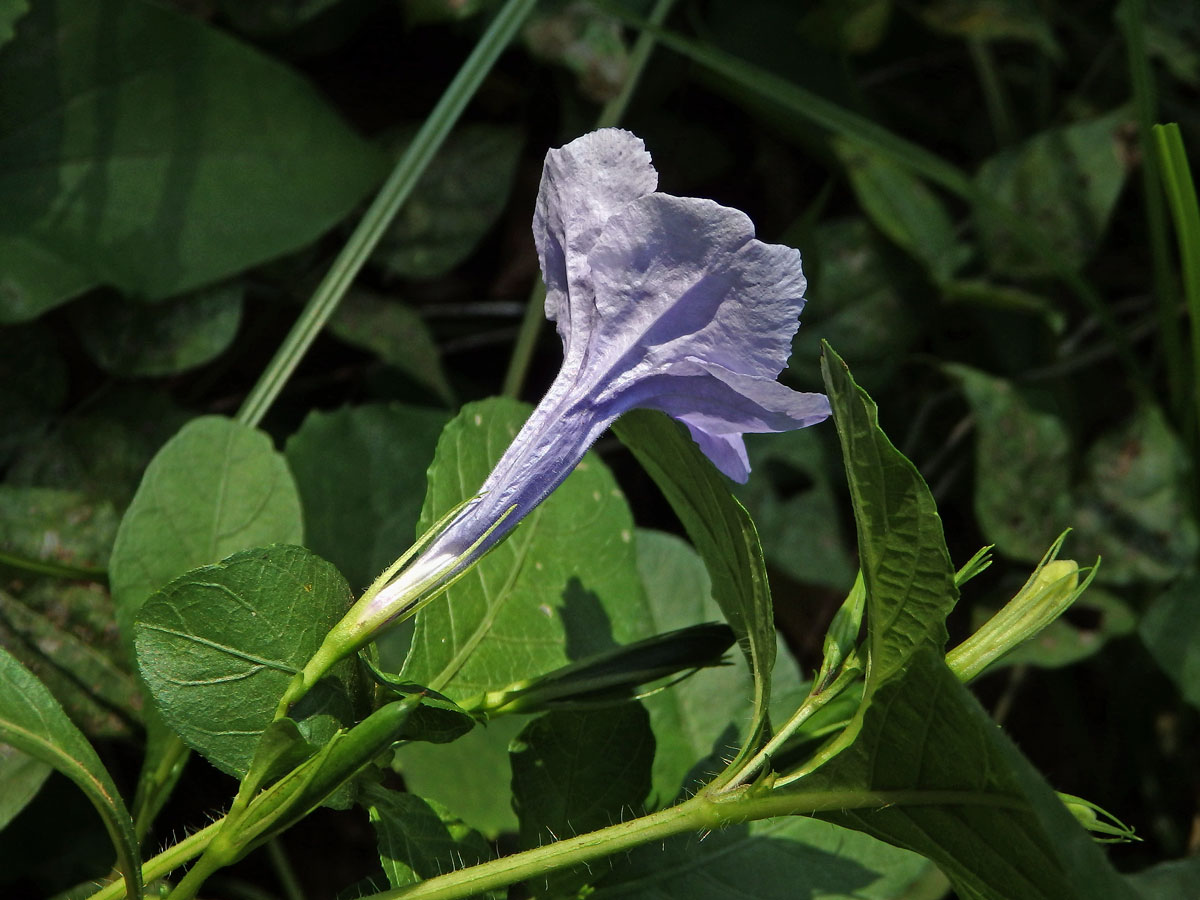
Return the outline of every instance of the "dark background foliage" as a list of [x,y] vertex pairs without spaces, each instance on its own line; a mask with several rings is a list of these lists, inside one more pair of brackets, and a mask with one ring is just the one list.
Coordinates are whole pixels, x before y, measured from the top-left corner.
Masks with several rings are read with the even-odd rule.
[[[998,562],[969,586],[950,621],[953,644],[1013,594],[1057,534],[1073,526],[1063,556],[1102,565],[1095,583],[1068,615],[978,681],[976,692],[1055,788],[1092,799],[1134,827],[1142,841],[1111,851],[1126,872],[1200,852],[1200,663],[1195,392],[1180,260],[1146,123],[1178,121],[1187,147],[1200,146],[1200,12],[1186,0],[1052,5],[1016,0],[826,0],[679,0],[666,27],[689,44],[656,48],[620,123],[647,141],[665,190],[745,209],[763,239],[800,247],[811,285],[786,382],[818,389],[818,340],[833,343],[880,406],[881,424],[934,490],[955,562],[993,543]],[[141,710],[102,578],[117,524],[155,450],[193,416],[236,413],[373,194],[465,58],[497,5],[481,0],[209,0],[0,3],[0,640],[49,684],[127,787],[136,779]],[[304,500],[308,546],[336,561],[357,590],[408,544],[438,431],[458,405],[502,390],[534,402],[558,368],[559,342],[544,325],[529,364],[509,362],[538,273],[529,227],[544,152],[588,130],[630,77],[630,48],[650,4],[544,2],[492,73],[262,425],[286,453]],[[833,428],[749,440],[754,476],[738,494],[760,525],[783,635],[805,673],[819,665],[823,632],[856,571],[852,523]],[[0,892],[47,893],[92,876],[110,853],[69,784],[54,777],[0,838]],[[310,896],[331,896],[375,863],[371,834],[324,810],[285,838]],[[647,478],[614,439],[598,446],[633,501],[638,525],[678,530]],[[232,790],[226,777],[197,763],[164,814],[163,835]],[[251,858],[216,887],[242,897],[274,877],[263,859]],[[346,407],[402,403],[404,428],[349,417]],[[361,497],[362,514],[343,520],[317,515],[338,492]],[[777,85],[797,87],[856,120],[837,123]],[[379,444],[399,449],[389,470],[371,468]],[[882,144],[854,122],[886,129]]]

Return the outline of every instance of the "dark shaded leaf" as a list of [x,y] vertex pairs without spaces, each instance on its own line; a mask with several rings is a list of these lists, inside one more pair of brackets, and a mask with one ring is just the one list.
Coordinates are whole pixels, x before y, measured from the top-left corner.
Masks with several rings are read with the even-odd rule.
[[286,445],[286,456],[295,476],[305,514],[307,546],[335,564],[356,591],[361,590],[411,545],[420,513],[427,469],[448,416],[445,412],[398,404],[371,404],[330,412],[312,411]]

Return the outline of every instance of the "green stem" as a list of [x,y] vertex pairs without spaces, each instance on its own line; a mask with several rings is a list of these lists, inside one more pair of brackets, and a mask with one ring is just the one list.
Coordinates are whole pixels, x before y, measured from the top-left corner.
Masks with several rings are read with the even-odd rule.
[[[544,320],[545,287],[539,278],[530,293],[504,381],[502,391],[503,396],[515,398],[520,395]],[[603,107],[597,119],[596,128],[615,126],[622,119],[654,47],[656,37],[652,32],[643,30],[630,55],[629,73],[619,93]],[[675,0],[658,0],[647,21],[658,27],[666,19]]]
[[391,222],[501,53],[514,37],[537,0],[507,0],[451,83],[374,200],[265,371],[244,402],[237,417],[240,422],[253,426],[260,422],[307,350],[335,309]]
[[[180,841],[149,860],[145,861],[142,866],[143,882],[147,884],[164,876],[202,854],[225,820],[221,819]],[[87,900],[122,900],[127,897],[126,887],[123,881],[118,880],[110,883],[95,893],[89,896]]]
[[1178,421],[1183,421],[1190,413],[1188,406],[1192,392],[1188,387],[1185,341],[1179,326],[1178,299],[1171,274],[1168,247],[1169,236],[1161,186],[1160,164],[1155,149],[1153,127],[1157,117],[1157,101],[1153,73],[1146,51],[1144,30],[1145,0],[1126,0],[1119,5],[1116,17],[1125,41],[1138,125],[1138,136],[1142,159],[1141,172],[1151,266],[1153,292],[1157,301],[1160,339],[1166,368],[1168,391],[1172,409]]
[[717,795],[734,791],[749,782],[761,771],[770,768],[772,758],[776,757],[800,727],[862,675],[861,665],[853,664],[842,669],[833,682],[821,690],[819,682],[814,682],[813,689],[796,711],[772,737],[728,782],[719,778]]
[[305,900],[305,893],[290,862],[279,838],[275,838],[267,843],[266,848],[272,865],[279,879],[281,887],[287,900]]
[[6,566],[33,574],[73,580],[86,580],[107,583],[107,572],[103,569],[74,566],[47,560],[35,559],[0,551],[0,566]]
[[1009,146],[1013,142],[1015,135],[1012,116],[1004,89],[989,45],[985,40],[978,38],[968,38],[967,43],[968,49],[983,91],[985,103],[998,146],[1002,147]]
[[1025,808],[1023,804],[1005,797],[964,791],[831,791],[793,792],[774,791],[753,794],[745,790],[719,800],[700,794],[679,805],[634,820],[439,876],[413,885],[372,895],[362,900],[453,900],[474,896],[559,869],[579,865],[642,845],[662,841],[682,833],[710,830],[757,819],[899,805],[980,805]]
[[140,842],[144,840],[157,814],[161,809],[167,798],[190,754],[190,750],[184,742],[175,735],[170,735],[164,748],[159,753],[153,771],[141,773],[134,801],[133,815],[135,823],[135,832]]
[[1180,131],[1176,124],[1153,126],[1163,181],[1175,226],[1183,278],[1183,290],[1189,315],[1191,332],[1192,382],[1189,393],[1195,404],[1193,427],[1200,426],[1200,207]]

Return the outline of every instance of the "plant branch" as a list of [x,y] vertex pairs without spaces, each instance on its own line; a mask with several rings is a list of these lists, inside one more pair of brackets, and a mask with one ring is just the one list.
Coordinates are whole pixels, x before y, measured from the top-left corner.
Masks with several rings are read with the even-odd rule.
[[263,374],[244,402],[237,416],[238,421],[253,426],[260,422],[331,315],[455,124],[500,55],[516,34],[537,0],[507,0],[453,80],[392,172]]

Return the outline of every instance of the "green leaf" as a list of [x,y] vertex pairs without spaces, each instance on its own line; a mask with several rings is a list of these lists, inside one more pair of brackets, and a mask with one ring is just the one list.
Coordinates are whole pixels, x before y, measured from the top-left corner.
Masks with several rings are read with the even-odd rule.
[[11,40],[15,34],[14,28],[29,9],[29,0],[0,0],[0,46]]
[[48,763],[6,744],[0,744],[0,830],[6,827],[37,794],[45,780],[53,769]]
[[658,844],[640,846],[615,863],[615,869],[589,897],[599,900],[723,900],[741,895],[766,900],[897,900],[920,876],[929,865],[915,854],[894,848],[869,837],[810,818],[777,818],[726,828],[703,835],[683,835]]
[[454,394],[444,370],[439,350],[424,320],[411,308],[391,298],[361,289],[348,291],[328,324],[330,331],[344,341],[373,352],[385,363],[399,370],[416,382],[432,391],[437,398],[447,405],[454,405]]
[[51,766],[69,778],[82,790],[99,813],[117,853],[117,865],[125,880],[127,896],[141,897],[141,864],[137,840],[129,814],[108,772],[88,741],[71,722],[50,692],[6,651],[0,648],[0,744],[7,744]]
[[0,324],[27,322],[93,287],[96,282],[84,262],[75,263],[48,247],[38,237],[22,234],[0,233],[0,302]]
[[823,221],[805,247],[805,271],[809,279],[809,294],[816,299],[805,307],[803,324],[793,341],[792,359],[796,364],[788,374],[806,388],[817,389],[820,381],[812,362],[819,357],[821,338],[843,349],[849,357],[866,361],[859,374],[866,384],[887,384],[918,333],[917,318],[897,286],[895,268],[883,255],[882,241],[864,218],[842,218]]
[[769,728],[770,679],[777,652],[771,598],[757,533],[748,513],[731,495],[727,483],[679,426],[660,413],[636,410],[623,416],[613,428],[619,438],[632,452],[665,495],[705,563],[712,581],[713,595],[736,634],[749,661],[754,680],[753,723],[739,756],[753,752]]
[[128,506],[148,465],[155,454],[192,416],[175,406],[163,390],[133,385],[113,385],[103,396],[56,420],[53,429],[24,445],[9,469],[7,480],[13,484],[80,491],[95,502],[108,501],[121,511]]
[[854,382],[844,362],[826,344],[822,367],[840,441],[858,530],[859,559],[867,595],[867,649],[869,661],[863,704],[868,703],[874,688],[896,677],[923,644],[943,648],[947,639],[944,620],[958,598],[954,568],[949,557],[935,503],[917,469],[890,442],[879,427],[877,406]]
[[[723,758],[737,742],[746,726],[745,711],[754,687],[744,655],[737,653],[727,666],[701,670],[668,689],[645,698],[643,702],[649,712],[656,745],[653,772],[652,804],[663,808],[718,773],[724,766]],[[661,532],[639,529],[636,535],[638,565],[649,604],[646,628],[658,633],[721,618],[721,609],[713,598],[708,570],[695,550],[679,537]],[[775,671],[780,680],[800,681],[799,675],[787,654],[781,656]]]
[[945,283],[969,260],[971,249],[957,240],[956,227],[941,201],[919,177],[884,153],[849,138],[838,138],[833,144],[846,170],[860,205],[880,231],[921,263],[936,283]]
[[950,35],[982,41],[1017,40],[1038,45],[1045,54],[1058,59],[1062,52],[1054,36],[1052,25],[1037,5],[1019,0],[935,0],[921,7],[920,17],[929,26]]
[[[302,548],[280,545],[238,553],[216,565],[195,569],[172,582],[143,605],[134,630],[139,669],[164,719],[185,742],[222,770],[239,777],[247,771],[261,733],[272,720],[279,700],[290,681],[318,648],[325,634],[345,613],[352,599],[347,584],[333,566]],[[292,710],[304,737],[319,746],[343,724],[352,720],[358,695],[354,660],[346,660]]]
[[134,616],[146,598],[178,576],[195,567],[216,562],[237,551],[273,543],[298,542],[303,540],[299,498],[287,465],[265,434],[227,419],[213,416],[192,420],[160,450],[146,470],[142,483],[120,525],[110,563],[110,581],[121,631],[128,641]]
[[504,716],[491,721],[484,727],[476,728],[450,744],[412,744],[397,748],[394,765],[403,777],[407,790],[441,805],[452,814],[490,838],[516,830],[519,824],[511,806],[509,745],[530,719],[526,716]]
[[837,500],[829,477],[830,468],[826,445],[832,437],[830,430],[809,428],[780,434],[754,435],[746,444],[753,474],[746,484],[733,486],[733,493],[751,514],[761,538],[766,559],[771,566],[801,581],[824,585],[843,591],[853,582],[857,569],[842,533]]
[[[437,601],[420,612],[402,676],[460,701],[544,673],[591,654],[644,636],[638,621],[646,605],[636,567],[631,512],[609,471],[589,454],[552,496],[526,517],[514,532]],[[498,398],[468,405],[444,430],[429,472],[429,487],[418,530],[422,531],[476,492],[529,413],[529,406]]]
[[339,567],[355,590],[361,590],[408,548],[415,532],[427,468],[448,415],[439,411],[397,404],[372,404],[329,412],[313,411],[286,444],[286,455],[296,479],[305,514],[307,546]]
[[151,305],[109,295],[96,296],[72,307],[72,321],[80,340],[97,365],[109,373],[126,377],[150,377],[176,374],[209,362],[227,349],[236,335],[241,320],[243,288],[236,284],[227,284]]
[[974,416],[976,432],[976,458],[975,512],[985,537],[1006,555],[1020,561],[1037,561],[1060,533],[1072,524],[1070,440],[1064,426],[1057,416],[1033,409],[1011,383],[960,365],[947,365],[946,370],[960,382]]
[[1103,556],[1099,578],[1105,582],[1121,584],[1139,580],[1166,581],[1190,569],[1200,547],[1200,531],[1191,513],[1192,457],[1159,408],[1145,404],[1132,417],[1099,438],[1084,456],[1084,478],[1078,487],[1076,505],[1072,515],[1076,531],[1075,552],[1082,557]]
[[502,214],[511,189],[523,140],[519,129],[484,124],[469,124],[455,130],[435,157],[371,257],[398,278],[427,279],[440,278],[466,259]]
[[480,834],[439,804],[411,793],[401,793],[372,784],[364,790],[364,800],[377,837],[381,864],[391,887],[397,888],[489,860],[492,856],[491,848]]
[[1200,880],[1200,858],[1194,857],[1163,862],[1126,877],[1144,900],[1189,900],[1195,894],[1195,886]]
[[[1077,269],[1089,259],[1104,232],[1132,163],[1123,133],[1131,117],[1119,109],[1101,117],[1041,132],[1018,147],[1008,150],[983,163],[976,180],[980,189],[1035,227],[1059,260]],[[1054,273],[1044,254],[1031,252],[988,208],[976,208],[981,239],[990,269],[1007,277],[1043,277]]]
[[[645,637],[645,600],[635,563],[632,516],[610,472],[590,453],[571,476],[504,541],[438,600],[419,612],[403,678],[429,686],[458,701],[553,670],[596,652]],[[410,790],[438,801],[489,836],[516,825],[510,808],[507,745],[525,719],[504,717],[444,747],[405,747],[396,756]],[[495,399],[469,405],[446,427],[429,471],[429,487],[418,531],[476,492],[528,414],[529,407],[509,400]],[[380,647],[385,669],[394,663],[393,643],[386,635]]]
[[0,642],[54,693],[74,723],[92,738],[128,737],[131,724],[141,720],[142,693],[139,684],[126,667],[124,655],[112,627],[112,604],[101,586],[46,581],[25,592],[20,601],[0,591]]
[[[40,265],[22,267],[23,280],[7,292],[5,318],[26,317],[52,305],[80,285],[74,270],[85,272],[90,284],[108,283],[128,293],[157,299],[181,293],[305,245],[343,218],[383,174],[380,154],[347,129],[310,86],[290,70],[191,18],[136,0],[49,0],[34,5],[21,24],[21,37],[0,58],[0,123],[0,206],[7,212],[2,245],[14,254],[13,240],[34,241]],[[41,291],[33,279],[45,272],[51,260],[62,260],[67,271],[52,292]]]
[[[550,712],[529,723],[511,747],[513,801],[520,823],[520,846],[529,850],[571,835],[592,831],[641,813],[650,787],[655,742],[646,710],[637,701],[596,710]],[[532,879],[529,885],[535,896],[573,895],[592,879],[586,870],[570,869],[548,873],[545,878]]]
[[1200,708],[1200,604],[1196,601],[1200,592],[1200,577],[1190,576],[1181,579],[1163,592],[1146,611],[1139,627],[1139,635],[1157,663],[1176,685],[1183,697],[1195,707]]
[[26,560],[43,561],[65,566],[102,573],[117,530],[117,515],[109,501],[96,501],[76,491],[0,484],[0,551]]
[[[982,900],[1057,900],[1132,896],[1066,808],[944,664],[945,616],[955,599],[954,574],[932,497],[914,467],[892,445],[878,427],[876,406],[854,383],[842,361],[828,348],[825,364],[828,391],[841,437],[856,517],[867,598],[869,667],[862,704],[847,729],[800,772],[781,781],[776,789],[794,791],[798,805],[808,796],[842,791],[837,808],[821,816],[929,856],[950,877],[960,897]],[[856,810],[852,801],[861,792],[862,810]]]

